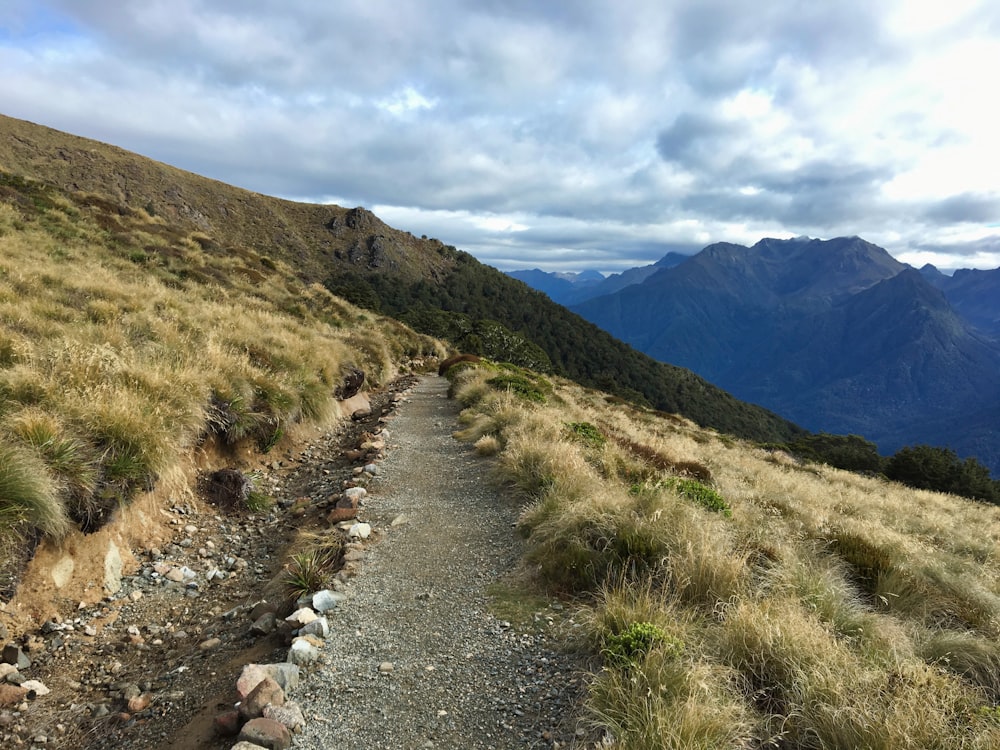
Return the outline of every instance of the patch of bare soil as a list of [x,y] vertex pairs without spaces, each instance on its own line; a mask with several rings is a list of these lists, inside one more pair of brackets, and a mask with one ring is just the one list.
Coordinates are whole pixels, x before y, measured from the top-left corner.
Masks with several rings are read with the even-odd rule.
[[[266,592],[276,596],[286,558],[303,534],[330,528],[325,515],[363,457],[346,457],[366,433],[377,433],[385,415],[394,407],[393,394],[413,381],[404,377],[385,392],[371,395],[371,416],[345,421],[308,443],[273,451],[253,474],[256,486],[278,502],[269,510],[254,514],[216,507],[195,493],[142,512],[157,519],[146,527],[148,536],[120,551],[123,558],[135,557],[136,574],[122,577],[122,587],[114,596],[67,590],[63,598],[48,596],[52,610],[42,628],[16,639],[32,663],[20,672],[25,679],[40,680],[51,693],[0,707],[0,747],[93,748],[227,748],[233,743],[214,736],[213,717],[235,701],[234,680],[245,663],[283,661],[287,647],[278,635],[254,636],[249,633],[248,611]],[[107,561],[106,547],[84,537],[79,543],[102,550],[89,564],[104,565]]]

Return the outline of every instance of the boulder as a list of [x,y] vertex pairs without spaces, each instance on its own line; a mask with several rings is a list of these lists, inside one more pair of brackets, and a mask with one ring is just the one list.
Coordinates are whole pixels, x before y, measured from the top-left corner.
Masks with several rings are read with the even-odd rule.
[[262,716],[264,707],[269,705],[282,706],[285,702],[284,691],[272,677],[265,677],[240,704],[239,712],[242,717],[249,720]]
[[215,471],[207,477],[206,486],[206,493],[210,500],[224,507],[232,507],[245,505],[252,490],[252,481],[237,469],[226,468]]
[[327,618],[321,616],[303,626],[299,631],[300,636],[310,635],[325,639],[329,636],[330,628]]
[[341,592],[325,589],[315,593],[312,598],[312,607],[314,611],[321,613],[326,612],[334,608],[347,599],[347,595]]
[[27,669],[31,666],[31,662],[26,652],[18,645],[12,643],[6,645],[3,649],[0,659],[3,663],[14,665],[19,670]]
[[348,530],[348,538],[365,539],[369,538],[372,532],[371,526],[367,523],[356,523]]
[[213,721],[213,727],[216,733],[223,736],[234,736],[238,734],[243,723],[243,720],[238,710],[233,709],[220,714],[215,717]]
[[245,699],[260,682],[267,677],[272,678],[286,693],[299,685],[299,669],[297,665],[286,663],[276,663],[274,664],[247,664],[243,669],[237,683],[237,693],[241,701]]
[[360,391],[365,379],[365,373],[360,369],[356,367],[351,367],[343,377],[341,384],[335,390],[335,397],[341,400],[348,400]]
[[292,642],[287,657],[288,662],[295,665],[303,665],[308,664],[316,660],[319,656],[319,648],[313,644],[309,637],[296,637]]
[[287,727],[290,731],[295,732],[301,731],[305,724],[305,719],[302,710],[296,703],[290,701],[281,706],[269,705],[264,707],[263,712],[263,717],[277,721]]
[[25,688],[9,684],[0,684],[0,707],[15,706],[22,702],[27,696],[29,691]]
[[275,631],[276,625],[276,616],[274,612],[265,612],[250,625],[250,633],[256,635],[267,635]]
[[244,725],[239,735],[239,740],[252,743],[269,750],[287,750],[291,745],[292,740],[290,730],[279,722],[272,719],[262,718],[255,718]]
[[288,622],[300,626],[300,627],[308,624],[319,617],[310,607],[302,607],[284,619]]

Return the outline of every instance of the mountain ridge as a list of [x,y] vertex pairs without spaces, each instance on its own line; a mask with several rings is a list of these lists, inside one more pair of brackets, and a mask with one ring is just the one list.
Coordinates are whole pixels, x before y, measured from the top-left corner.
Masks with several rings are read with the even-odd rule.
[[[737,395],[782,413],[811,430],[861,434],[877,443],[884,452],[931,440],[984,460],[994,472],[1000,470],[999,432],[972,415],[985,414],[1000,398],[1000,350],[984,331],[961,316],[950,301],[945,288],[965,288],[946,277],[938,286],[928,283],[927,274],[894,260],[886,250],[854,236],[829,240],[762,240],[751,247],[715,242],[681,266],[661,271],[628,290],[573,306],[575,311],[657,359],[665,358],[691,369]],[[931,421],[937,426],[934,432],[922,432],[921,423]],[[988,271],[966,277],[993,281]],[[988,321],[990,305],[981,316]]]

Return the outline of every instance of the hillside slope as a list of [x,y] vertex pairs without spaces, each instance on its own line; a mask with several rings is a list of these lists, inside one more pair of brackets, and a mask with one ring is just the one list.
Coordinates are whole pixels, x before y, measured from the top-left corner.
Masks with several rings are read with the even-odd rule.
[[321,282],[354,302],[406,319],[422,332],[449,337],[458,346],[500,357],[504,346],[525,354],[521,364],[540,366],[539,346],[555,372],[624,397],[643,400],[662,410],[681,413],[704,425],[759,440],[782,440],[801,432],[795,425],[769,411],[741,402],[687,370],[653,361],[527,287],[438,240],[425,240],[392,228],[364,209],[297,203],[256,194],[194,175],[123,150],[7,117],[0,118],[0,168],[70,190],[106,196],[132,209],[142,209],[187,230],[203,232],[225,245],[238,245],[289,263],[305,282]]

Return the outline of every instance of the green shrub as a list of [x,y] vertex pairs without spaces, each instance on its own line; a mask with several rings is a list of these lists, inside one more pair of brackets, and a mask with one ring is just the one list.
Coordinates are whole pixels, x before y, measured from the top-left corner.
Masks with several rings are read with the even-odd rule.
[[781,447],[794,454],[807,460],[827,464],[834,467],[856,472],[878,473],[882,471],[885,461],[878,452],[877,445],[857,435],[836,435],[825,433],[818,433],[799,437]]
[[601,431],[594,425],[588,422],[572,422],[566,424],[566,427],[574,438],[586,445],[593,448],[601,448],[606,444],[607,440]]
[[662,645],[668,653],[678,655],[683,649],[683,644],[667,636],[661,628],[649,622],[633,622],[620,632],[607,634],[604,639],[604,645],[601,652],[609,663],[615,666],[628,667],[642,661],[653,648]]
[[294,554],[286,565],[282,580],[287,596],[293,600],[322,589],[326,586],[328,579],[341,559],[343,548],[342,540],[339,535],[315,536],[304,551]]
[[246,499],[246,506],[249,511],[253,513],[263,512],[270,509],[274,504],[274,499],[265,493],[255,490],[250,490]]
[[663,486],[671,488],[679,495],[693,501],[708,510],[720,513],[727,518],[732,516],[732,511],[726,500],[713,489],[696,480],[681,478],[672,478],[659,483]]
[[962,460],[950,449],[923,445],[901,448],[886,464],[885,473],[888,478],[916,488],[951,493],[1000,505],[1000,483],[992,480],[988,469],[973,458]]
[[488,380],[487,383],[494,388],[501,391],[509,391],[527,400],[538,403],[545,403],[547,399],[541,387],[534,381],[523,375],[515,373],[503,373]]

